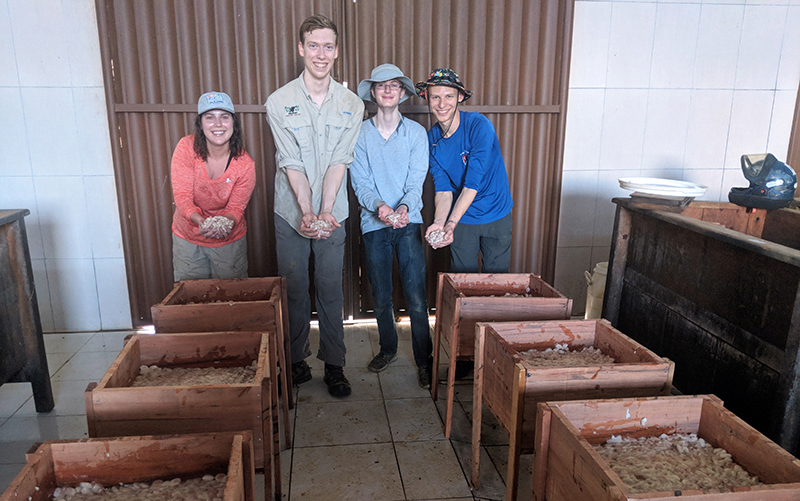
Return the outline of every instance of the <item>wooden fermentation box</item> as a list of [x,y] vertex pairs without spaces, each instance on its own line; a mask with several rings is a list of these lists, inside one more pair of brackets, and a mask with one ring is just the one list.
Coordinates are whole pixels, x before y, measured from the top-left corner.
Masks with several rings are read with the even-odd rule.
[[433,352],[432,398],[436,401],[438,394],[438,368],[442,338],[446,341],[450,349],[445,424],[445,436],[449,439],[451,430],[456,364],[457,360],[474,360],[475,340],[475,326],[477,322],[495,322],[517,320],[547,320],[570,319],[573,302],[534,274],[487,274],[465,273],[439,273],[436,300],[436,317]]
[[[99,383],[90,383],[84,393],[89,437],[108,437],[250,430],[253,435],[256,468],[264,468],[267,492],[273,489],[280,499],[280,438],[277,411],[278,402],[274,382],[276,350],[268,334],[253,332],[132,335]],[[142,365],[177,368],[184,367],[227,367],[247,366],[257,360],[255,382],[239,384],[131,387]]]
[[0,385],[10,382],[30,382],[32,387],[36,412],[49,412],[54,408],[54,402],[44,343],[24,218],[30,211],[26,209],[20,210],[0,210]]
[[224,332],[229,331],[245,331],[266,332],[276,336],[281,397],[285,435],[284,439],[287,447],[291,447],[291,442],[289,409],[293,408],[288,311],[285,280],[281,277],[262,277],[258,278],[193,280],[177,282],[171,292],[159,303],[151,307],[151,313],[156,333]]
[[[540,403],[538,407],[536,421],[537,436],[533,470],[533,500],[538,501],[571,501],[582,499],[597,501],[616,501],[675,498],[694,500],[754,501],[758,500],[783,501],[800,499],[800,462],[772,441],[723,407],[719,398],[712,396],[683,396]],[[739,487],[734,492],[718,493],[685,490],[633,494],[590,444],[604,443],[612,434],[633,437],[659,436],[663,433],[694,433],[713,446],[724,449],[732,455],[733,460],[766,485]]]
[[0,497],[0,501],[48,501],[57,487],[77,486],[81,482],[97,482],[107,487],[122,483],[147,482],[177,478],[188,479],[223,473],[228,475],[224,501],[255,501],[255,479],[252,436],[249,432],[231,433],[221,433],[128,437],[108,439],[88,439],[48,441],[37,445],[27,456],[26,464],[5,492]]
[[769,210],[744,208],[734,204],[713,202],[693,202],[681,213],[642,207],[631,200],[616,198],[617,207],[603,314],[616,327],[654,351],[674,361],[677,367],[674,384],[686,394],[715,394],[725,401],[727,408],[795,455],[800,451],[800,361],[797,357],[800,341],[800,211],[791,209]]
[[[538,402],[582,399],[670,395],[674,364],[670,361],[662,358],[614,328],[605,320],[567,320],[563,321],[537,322],[478,323],[476,331],[472,439],[472,483],[477,487],[479,476],[480,440],[482,406],[483,402],[510,435],[506,500],[516,499],[520,453],[534,452],[535,437],[536,407]],[[593,346],[614,359],[614,364],[577,367],[535,367],[519,353],[533,349],[543,351],[558,344],[567,344],[571,351]]]

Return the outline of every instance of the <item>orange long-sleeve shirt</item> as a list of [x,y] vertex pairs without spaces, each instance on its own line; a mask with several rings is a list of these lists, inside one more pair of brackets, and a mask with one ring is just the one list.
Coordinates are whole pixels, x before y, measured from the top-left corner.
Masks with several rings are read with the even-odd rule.
[[[255,171],[253,159],[245,152],[237,158],[233,159],[224,174],[215,180],[209,179],[204,161],[194,153],[194,136],[188,135],[180,140],[174,151],[171,164],[171,179],[175,208],[173,217],[172,230],[177,236],[197,245],[208,247],[219,247],[233,242],[243,237],[247,230],[244,212],[255,186]],[[215,239],[202,236],[199,232],[199,227],[190,220],[191,215],[197,211],[205,218],[231,213],[235,218],[235,223],[231,232],[225,239]]]

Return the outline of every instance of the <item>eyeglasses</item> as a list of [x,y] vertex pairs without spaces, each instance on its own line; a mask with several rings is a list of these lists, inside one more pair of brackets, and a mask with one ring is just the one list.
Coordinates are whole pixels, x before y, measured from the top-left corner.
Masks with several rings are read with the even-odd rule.
[[392,92],[396,92],[403,87],[402,86],[401,84],[396,83],[392,82],[394,83],[379,83],[375,84],[375,88],[379,91],[388,90]]

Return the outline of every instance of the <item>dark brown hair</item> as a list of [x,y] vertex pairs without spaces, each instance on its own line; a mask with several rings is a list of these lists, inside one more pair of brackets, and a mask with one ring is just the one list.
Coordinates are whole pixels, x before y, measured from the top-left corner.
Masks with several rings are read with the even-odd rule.
[[[237,158],[245,152],[243,142],[243,137],[240,122],[237,114],[231,113],[233,124],[233,130],[232,135],[229,141],[229,150],[232,158]],[[202,118],[203,114],[199,114],[195,121],[194,144],[194,153],[204,161],[208,160],[208,149],[205,135],[202,126]]]
[[329,29],[333,30],[335,43],[338,47],[338,30],[335,23],[327,17],[321,14],[316,14],[305,19],[301,25],[299,31],[299,39],[301,44],[304,44],[305,40],[305,34],[318,29]]

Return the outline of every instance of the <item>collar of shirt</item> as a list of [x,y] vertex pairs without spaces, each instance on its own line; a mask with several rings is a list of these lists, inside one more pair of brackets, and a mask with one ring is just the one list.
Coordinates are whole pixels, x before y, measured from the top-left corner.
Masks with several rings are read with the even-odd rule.
[[[317,106],[310,93],[305,85],[304,76],[305,71],[303,71],[300,76],[300,85],[305,96],[307,100]],[[329,83],[328,88],[326,92],[325,98],[323,100],[323,104],[331,100],[332,96],[332,83],[333,81],[332,77],[329,77]]]

